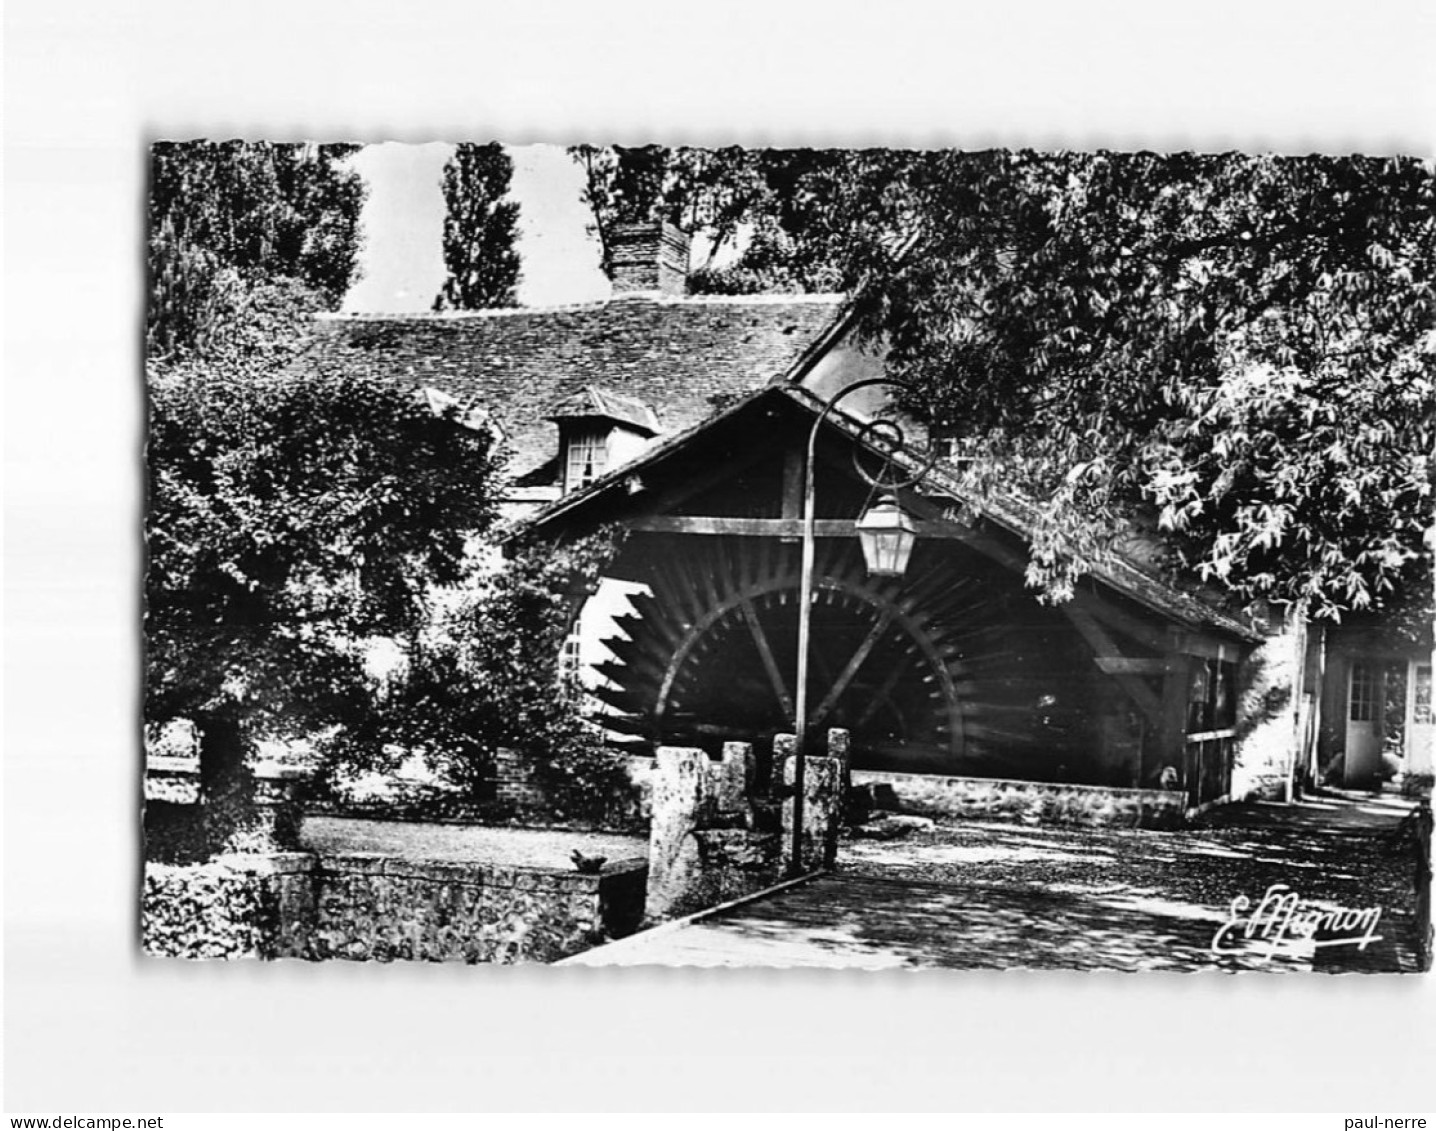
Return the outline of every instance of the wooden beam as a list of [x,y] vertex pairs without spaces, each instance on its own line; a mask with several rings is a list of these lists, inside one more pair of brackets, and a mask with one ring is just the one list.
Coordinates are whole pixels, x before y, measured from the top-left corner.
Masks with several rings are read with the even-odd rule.
[[1163,626],[1148,623],[1135,616],[1115,607],[1109,602],[1091,592],[1079,589],[1062,608],[1080,610],[1113,631],[1118,632],[1141,645],[1164,652],[1172,650],[1172,633]]
[[[1100,666],[1101,659],[1122,657],[1117,645],[1089,613],[1068,603],[1062,607],[1069,619],[1091,647]],[[1117,682],[1154,726],[1161,726],[1163,713],[1161,700],[1153,690],[1136,675],[1122,672],[1110,673]]]
[[751,601],[744,599],[740,602],[741,610],[750,630],[771,684],[789,725],[794,725],[796,713],[793,701],[787,689],[774,655],[769,641]]
[[1168,660],[1161,658],[1134,658],[1133,657],[1115,656],[1096,656],[1096,663],[1100,670],[1109,675],[1129,674],[1134,675],[1165,675],[1169,667]]
[[[776,518],[752,518],[665,514],[636,519],[629,524],[631,529],[638,532],[711,536],[765,537],[788,539],[801,537],[802,523],[800,519]],[[969,538],[950,524],[919,519],[915,523],[917,535],[920,539],[968,542]],[[815,536],[823,538],[856,538],[855,519],[820,519],[815,521]]]
[[885,609],[839,675],[814,713],[811,727],[816,730],[835,706],[881,637],[890,625],[893,618],[893,611]]
[[[664,514],[651,516],[633,521],[630,525],[633,530],[640,532],[708,536],[735,536],[789,538],[802,537],[802,523],[800,519],[743,518],[720,516],[701,516]],[[818,537],[855,537],[855,522],[847,520],[820,520],[815,527]]]
[[1212,637],[1188,632],[1173,632],[1171,647],[1177,652],[1205,659],[1216,659],[1220,661],[1237,661],[1241,659],[1242,649],[1229,642],[1223,642]]

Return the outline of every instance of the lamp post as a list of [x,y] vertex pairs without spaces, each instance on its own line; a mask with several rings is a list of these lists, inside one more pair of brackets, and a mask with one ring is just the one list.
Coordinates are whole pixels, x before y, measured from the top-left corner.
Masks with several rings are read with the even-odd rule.
[[[909,390],[907,383],[884,378],[866,378],[843,388],[826,403],[810,429],[806,449],[798,635],[798,670],[796,687],[792,856],[789,872],[794,876],[802,874],[805,775],[807,747],[808,686],[815,556],[815,455],[817,438],[824,422],[842,400],[860,389],[882,385]],[[868,475],[854,453],[854,465],[860,475],[872,486],[885,492],[855,524],[869,574],[896,578],[905,572],[916,538],[916,526],[898,503],[896,490],[920,481],[936,457],[934,452],[916,473],[904,479],[884,480]],[[903,431],[895,422],[879,419],[866,424],[861,435],[884,433],[888,446],[896,450],[903,445]]]

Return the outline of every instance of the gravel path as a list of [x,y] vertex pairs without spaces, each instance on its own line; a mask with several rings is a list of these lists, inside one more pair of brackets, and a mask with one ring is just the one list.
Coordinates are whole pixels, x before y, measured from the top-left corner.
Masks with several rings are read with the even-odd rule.
[[[839,872],[872,879],[883,877],[965,891],[969,930],[991,934],[988,953],[1004,954],[1013,965],[1189,969],[1265,969],[1388,972],[1418,970],[1414,851],[1409,843],[1395,839],[1396,825],[1410,806],[1370,807],[1365,814],[1270,806],[1235,806],[1190,829],[1175,831],[1076,829],[969,822],[935,827],[900,841],[845,840],[841,850]],[[1244,895],[1255,909],[1275,884],[1297,895],[1303,908],[1381,908],[1379,940],[1362,949],[1342,942],[1319,949],[1308,940],[1266,956],[1261,937],[1239,940],[1245,954],[1220,960],[1209,951],[1213,934],[1232,917],[1232,900]],[[1004,915],[985,917],[985,911],[1028,912],[1050,932],[1064,922],[1076,930],[1056,931],[1046,949],[1037,933],[1027,942],[1003,934]],[[1091,945],[1101,937],[1108,942],[1096,952]]]
[[[1055,828],[969,822],[927,828],[901,840],[844,840],[835,872],[672,930],[645,932],[567,960],[569,964],[817,967],[859,969],[966,968],[1148,971],[1401,972],[1417,970],[1413,893],[1414,853],[1392,835],[1407,805],[1335,813],[1328,807],[1233,807],[1183,832]],[[1213,938],[1232,918],[1232,900],[1244,895],[1255,908],[1276,883],[1295,892],[1303,908],[1380,908],[1378,936],[1364,949],[1329,932],[1273,940],[1232,930],[1217,954]]]

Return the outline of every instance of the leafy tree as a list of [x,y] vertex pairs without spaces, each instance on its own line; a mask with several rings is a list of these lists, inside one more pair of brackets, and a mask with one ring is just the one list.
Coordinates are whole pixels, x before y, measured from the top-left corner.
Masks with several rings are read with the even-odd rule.
[[[824,240],[822,199],[832,186],[834,173],[857,160],[850,154],[836,151],[669,148],[650,146],[634,148],[579,146],[569,151],[585,172],[584,202],[590,207],[602,252],[603,269],[610,274],[609,234],[614,224],[665,220],[708,237],[708,255],[689,279],[694,291],[731,293],[764,290],[829,290],[838,284]],[[715,265],[725,252],[739,252],[736,262],[720,269]]]
[[871,197],[865,213],[917,232],[917,244],[903,257],[858,231],[854,266],[871,280],[860,301],[868,329],[888,342],[894,372],[917,383],[923,408],[962,423],[993,472],[1011,483],[1015,469],[1029,495],[1044,503],[1032,577],[1060,597],[1109,535],[1149,508],[1174,539],[1175,565],[1220,583],[1247,601],[1297,602],[1328,618],[1431,588],[1421,535],[1432,522],[1432,358],[1436,343],[1436,185],[1429,165],[1413,160],[1133,154],[939,153],[910,164],[901,196]]
[[234,362],[172,367],[151,374],[146,599],[146,721],[189,718],[199,729],[202,780],[214,844],[231,843],[252,813],[247,755],[259,737],[308,737],[328,730],[331,744],[361,741],[381,725],[364,659],[366,641],[415,631],[424,621],[431,588],[456,583],[463,577],[466,535],[492,523],[495,456],[490,438],[435,415],[420,398],[397,384],[333,373],[304,376]]
[[194,141],[157,143],[150,152],[147,343],[149,357],[159,359],[207,350],[209,334],[225,323],[223,309],[235,301],[234,290],[290,282],[309,288],[323,309],[335,309],[356,277],[360,210],[365,192],[359,175],[341,164],[358,146]]
[[1247,601],[1295,602],[1325,617],[1430,598],[1430,557],[1421,536],[1432,527],[1433,363],[1436,352],[1436,184],[1429,161],[1349,157],[918,151],[694,151],[650,149],[575,150],[587,173],[587,198],[600,234],[613,221],[667,216],[743,249],[727,267],[702,266],[689,281],[692,291],[853,290],[865,334],[884,343],[892,372],[918,387],[910,407],[956,430],[968,449],[973,488],[1018,487],[1038,505],[1029,580],[1055,599],[1135,521],[1166,532],[1174,570],[1201,575]]
[[443,187],[447,208],[443,240],[444,259],[449,274],[433,308],[465,310],[514,306],[521,261],[515,247],[519,203],[505,199],[512,179],[513,161],[498,143],[484,144],[460,143],[443,170]]
[[560,652],[583,594],[591,591],[617,547],[616,535],[604,533],[570,545],[519,548],[503,568],[485,574],[468,598],[456,604],[418,639],[385,704],[384,740],[400,748],[423,753],[435,769],[475,800],[484,798],[497,750],[508,747],[525,757],[554,797],[563,815],[597,819],[619,815],[631,786],[620,760],[607,750],[600,733],[583,718],[581,689],[567,683],[560,669]]

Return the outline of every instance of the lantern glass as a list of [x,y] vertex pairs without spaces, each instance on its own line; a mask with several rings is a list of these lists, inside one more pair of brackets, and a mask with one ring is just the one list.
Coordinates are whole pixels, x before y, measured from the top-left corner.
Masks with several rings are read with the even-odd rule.
[[916,539],[916,528],[911,518],[902,509],[893,495],[885,495],[863,515],[856,527],[869,575],[896,577],[905,573]]

